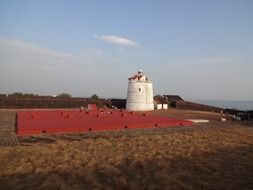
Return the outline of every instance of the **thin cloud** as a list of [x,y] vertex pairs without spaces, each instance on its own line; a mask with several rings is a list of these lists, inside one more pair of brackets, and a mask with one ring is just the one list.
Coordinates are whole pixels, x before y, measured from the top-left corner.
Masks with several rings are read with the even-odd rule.
[[106,42],[109,43],[121,46],[128,47],[139,47],[139,44],[138,43],[134,41],[123,37],[111,35],[95,35],[95,38]]
[[72,66],[79,64],[90,65],[98,61],[101,56],[102,52],[100,50],[92,49],[85,49],[75,53],[61,52],[45,48],[39,47],[27,42],[15,39],[5,38],[0,37],[0,63],[1,61],[0,69],[3,65],[16,64],[20,64],[27,66],[29,65],[43,67],[48,66],[52,67],[53,66],[59,66],[59,64],[68,64]]
[[[102,97],[125,97],[128,76],[135,68],[134,64],[118,64],[124,62],[121,60],[114,61],[115,57],[109,57],[105,52],[98,49],[83,49],[76,52],[62,52],[48,48],[41,47],[37,45],[24,41],[16,39],[5,38],[0,36],[0,93],[9,93],[18,92],[44,94],[58,94],[64,92],[77,96],[88,97],[95,93]],[[114,84],[108,86],[108,80]],[[119,74],[119,70],[125,71]],[[107,86],[107,88],[101,88],[101,86]],[[113,79],[118,78],[118,80]]]
[[[75,53],[62,52],[40,47],[24,41],[14,39],[0,38],[0,93],[22,92],[35,93],[56,94],[62,92],[70,92],[82,94],[82,92],[89,92],[89,85],[83,85],[83,81],[89,81],[97,72],[97,68],[101,67],[99,64],[102,53],[98,50],[85,50]],[[91,90],[98,90],[99,85],[95,85],[98,87]],[[98,83],[99,79],[92,83]],[[85,86],[81,88],[80,86]]]

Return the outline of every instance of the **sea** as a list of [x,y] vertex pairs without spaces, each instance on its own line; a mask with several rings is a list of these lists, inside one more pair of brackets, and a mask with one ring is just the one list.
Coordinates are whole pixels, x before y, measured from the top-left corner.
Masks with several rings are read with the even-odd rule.
[[213,106],[224,108],[234,109],[247,111],[248,110],[253,110],[253,101],[245,101],[229,100],[191,100],[191,101],[202,104]]

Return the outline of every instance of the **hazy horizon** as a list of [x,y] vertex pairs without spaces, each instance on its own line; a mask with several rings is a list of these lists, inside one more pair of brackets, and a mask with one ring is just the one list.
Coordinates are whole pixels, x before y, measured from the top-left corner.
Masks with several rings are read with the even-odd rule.
[[110,0],[105,2],[101,1],[48,1],[14,1],[0,1],[0,93],[11,93],[16,92],[33,93],[41,95],[56,95],[62,93],[68,93],[74,96],[89,97],[93,94],[103,97],[125,98],[127,93],[127,79],[141,69],[153,80],[154,94],[177,94],[188,100],[222,100],[253,101],[253,51],[253,1],[247,0],[243,1],[227,0],[202,1],[198,0],[186,1],[148,1],[122,1]]
[[[214,100],[206,99],[185,99],[184,97],[180,97],[184,99],[184,101],[188,101],[202,104],[212,106],[223,108],[235,109],[242,110],[253,110],[253,100],[222,100],[212,99]],[[28,93],[27,91],[27,94],[30,94],[42,96],[50,96],[61,95],[59,94],[40,94]],[[99,98],[106,99],[114,99],[112,98],[126,99],[126,95],[125,97],[102,97],[98,95]],[[85,96],[72,96],[72,94],[68,94],[75,98],[89,98],[95,94]],[[21,93],[25,94],[26,93],[20,92],[13,92],[16,93]],[[157,95],[159,94],[156,94],[153,96]],[[97,94],[95,92],[96,96]],[[12,94],[14,93],[9,93]]]

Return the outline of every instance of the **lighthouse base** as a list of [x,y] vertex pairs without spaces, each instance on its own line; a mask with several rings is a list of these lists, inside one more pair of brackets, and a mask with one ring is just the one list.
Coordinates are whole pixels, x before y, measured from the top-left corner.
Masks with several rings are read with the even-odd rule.
[[127,102],[126,107],[127,110],[134,111],[147,111],[154,110],[154,104],[152,103],[149,104],[145,103],[146,104],[142,103],[135,103]]

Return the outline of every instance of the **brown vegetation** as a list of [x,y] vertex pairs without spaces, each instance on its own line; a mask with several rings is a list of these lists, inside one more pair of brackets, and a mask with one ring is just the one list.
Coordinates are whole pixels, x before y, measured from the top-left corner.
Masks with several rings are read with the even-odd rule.
[[228,123],[214,122],[213,123],[184,128],[172,128],[164,130],[159,129],[146,131],[141,130],[127,132],[101,133],[97,135],[84,135],[80,134],[43,136],[37,137],[28,137],[20,139],[20,144],[15,147],[0,147],[0,189],[22,189],[26,190],[31,189],[49,190],[82,189],[134,189],[138,190],[145,189],[149,190],[162,189],[253,189],[253,129],[250,123],[245,126],[241,123],[226,122]]

